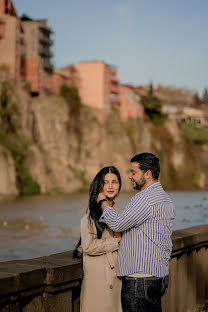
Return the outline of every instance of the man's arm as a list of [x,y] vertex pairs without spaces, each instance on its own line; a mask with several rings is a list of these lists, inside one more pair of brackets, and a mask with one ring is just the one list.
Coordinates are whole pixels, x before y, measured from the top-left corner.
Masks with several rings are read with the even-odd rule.
[[83,252],[84,252],[89,255],[94,256],[102,255],[113,251],[118,250],[118,243],[119,243],[121,239],[119,238],[114,237],[110,237],[105,239],[97,239],[97,235],[96,231],[93,230],[93,226],[89,224],[89,222],[88,218],[83,218],[81,221],[81,245]]
[[[148,219],[149,219],[152,213],[149,203],[145,196],[139,196],[131,199],[131,200],[124,209],[122,213],[120,213],[116,212],[113,208],[109,206],[107,202],[105,201],[102,203],[101,208],[103,211],[103,213],[100,219],[100,221],[105,223],[114,231],[118,232],[122,232],[139,225],[146,221]],[[101,194],[101,197],[99,193],[98,200],[104,199],[105,195]]]

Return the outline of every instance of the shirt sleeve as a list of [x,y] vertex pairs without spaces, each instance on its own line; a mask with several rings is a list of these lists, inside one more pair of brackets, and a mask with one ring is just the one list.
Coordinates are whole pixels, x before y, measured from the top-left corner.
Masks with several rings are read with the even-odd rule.
[[114,231],[118,232],[122,232],[127,230],[133,227],[139,226],[140,225],[151,217],[152,213],[151,207],[149,203],[149,202],[145,196],[134,196],[121,213],[116,212],[113,208],[109,206],[105,208],[103,213],[100,219],[100,221],[105,223]]
[[84,252],[89,255],[101,255],[118,250],[118,242],[116,238],[112,237],[111,237],[104,239],[97,239],[97,235],[95,230],[93,226],[89,224],[88,219],[89,218],[84,218],[81,222],[81,244],[83,251]]

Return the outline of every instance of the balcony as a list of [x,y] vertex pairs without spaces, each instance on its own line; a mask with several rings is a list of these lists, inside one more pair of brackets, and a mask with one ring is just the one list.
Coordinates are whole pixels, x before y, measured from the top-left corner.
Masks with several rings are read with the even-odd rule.
[[44,35],[43,33],[39,33],[39,40],[41,44],[49,46],[53,45],[53,40],[51,40],[49,36]]
[[53,33],[52,32],[51,28],[47,25],[47,21],[46,20],[42,20],[40,26],[39,24],[39,29],[42,33],[47,34]]
[[50,62],[45,60],[44,62],[43,60],[43,66],[44,70],[48,72],[48,73],[52,73],[53,71],[53,66]]
[[111,82],[118,84],[116,83],[118,83],[118,79],[117,76],[113,75],[110,75],[110,78]]
[[54,55],[53,54],[49,49],[42,46],[40,47],[39,48],[39,54],[41,57],[45,57],[50,58]]

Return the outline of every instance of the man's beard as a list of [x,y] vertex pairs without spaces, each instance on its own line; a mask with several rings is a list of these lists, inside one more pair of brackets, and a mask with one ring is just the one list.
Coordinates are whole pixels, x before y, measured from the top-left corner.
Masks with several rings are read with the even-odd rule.
[[146,182],[146,180],[143,175],[140,180],[139,179],[138,184],[135,180],[136,186],[132,187],[135,189],[139,191],[140,191],[145,184]]

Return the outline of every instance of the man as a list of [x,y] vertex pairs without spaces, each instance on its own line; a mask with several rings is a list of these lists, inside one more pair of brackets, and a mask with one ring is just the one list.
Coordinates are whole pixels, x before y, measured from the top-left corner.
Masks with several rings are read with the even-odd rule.
[[119,248],[118,261],[118,276],[122,276],[122,288],[121,297],[123,312],[162,312],[161,299],[167,289],[168,285],[169,262],[172,249],[172,243],[171,238],[174,216],[175,218],[175,208],[173,203],[158,181],[160,170],[159,159],[154,155],[150,153],[142,153],[132,157],[129,178],[132,182],[133,188],[139,191],[130,201],[121,213],[116,212],[112,207],[108,206],[105,196],[101,191],[96,202],[100,202],[103,213],[100,220],[108,225],[114,232],[123,232]]

